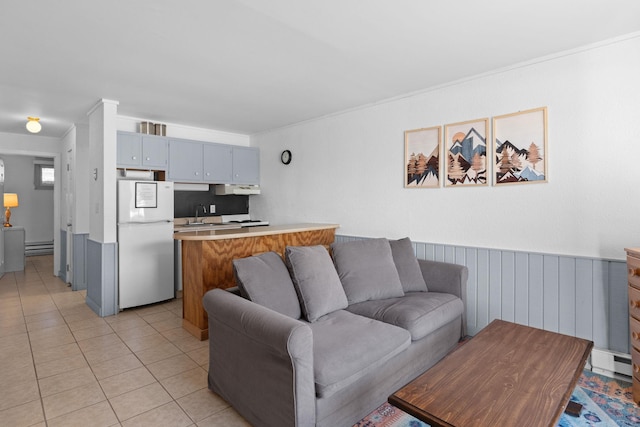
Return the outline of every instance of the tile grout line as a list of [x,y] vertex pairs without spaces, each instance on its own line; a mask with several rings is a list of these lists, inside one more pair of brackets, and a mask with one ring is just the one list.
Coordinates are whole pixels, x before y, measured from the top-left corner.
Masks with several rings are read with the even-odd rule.
[[[46,426],[48,426],[46,415],[44,408],[44,403],[43,399],[42,392],[38,378],[38,373],[35,362],[31,340],[31,335],[27,324],[26,317],[24,310],[23,299],[22,292],[20,292],[20,287],[14,273],[11,273],[14,275],[14,279],[16,283],[16,287],[18,292],[18,296],[20,300],[20,308],[25,326],[31,359],[34,372],[36,385],[38,389],[39,401],[43,420]],[[25,269],[30,262],[31,261],[26,262]]]
[[[23,326],[31,359],[31,367],[34,371],[40,409],[41,423],[46,426],[50,425],[52,420],[69,415],[105,401],[117,422],[113,425],[121,425],[132,419],[154,411],[161,407],[171,404],[173,413],[182,417],[194,426],[205,419],[223,412],[229,408],[228,404],[206,415],[189,412],[177,401],[208,389],[206,384],[200,388],[200,369],[206,374],[206,363],[202,365],[203,359],[202,352],[206,345],[197,345],[189,340],[190,336],[183,336],[181,325],[174,323],[176,318],[181,317],[181,311],[175,303],[148,310],[144,307],[139,311],[132,310],[131,318],[143,321],[142,326],[134,325],[125,329],[119,329],[115,327],[117,320],[107,321],[103,318],[109,332],[105,334],[96,329],[98,335],[92,336],[93,331],[86,334],[87,338],[79,339],[82,330],[100,326],[79,327],[78,322],[93,319],[80,309],[76,310],[76,301],[68,297],[76,292],[66,294],[63,287],[70,287],[56,277],[52,280],[50,273],[39,268],[53,268],[49,265],[42,266],[29,260],[23,273],[19,275],[11,273],[12,284],[10,294],[18,297],[16,301],[20,304],[18,322]],[[92,375],[91,379],[97,383],[104,400],[60,414],[55,414],[54,418],[48,419],[44,406],[44,393],[38,373],[38,365],[35,361],[34,344],[39,340],[48,338],[46,333],[38,332],[62,326],[67,330],[60,330],[61,334],[69,333],[72,341],[64,344],[48,343],[41,347],[43,351],[73,343],[82,355],[82,358]],[[100,381],[97,377],[94,364],[89,363],[86,350],[81,347],[80,342],[110,334],[114,335],[123,346],[145,370],[168,398],[166,402],[131,416],[125,420],[121,420],[112,403],[111,399],[147,386],[133,383],[134,389],[119,393],[110,399],[101,381],[120,374],[109,375]],[[164,352],[157,353],[161,358],[157,361],[153,356],[147,364],[138,353],[153,349],[157,345],[149,343],[150,347],[143,347],[134,352],[134,341],[147,335],[132,335],[130,339],[120,335],[124,332],[142,327],[150,327],[153,332],[148,335],[156,335],[176,349],[177,353],[170,356],[163,356]],[[170,376],[160,379],[163,375],[161,369],[156,372],[150,370],[149,366],[174,357],[183,357],[192,367],[180,367],[174,372],[169,368]],[[179,384],[177,396],[185,392],[184,396],[174,397],[165,383],[172,378],[184,375],[192,370],[195,377],[184,377],[186,388],[181,389]],[[46,378],[73,373],[77,368],[70,368],[47,376]],[[54,392],[46,397],[52,396],[86,386],[82,385]],[[64,359],[69,356],[61,355],[42,363]],[[6,409],[15,408],[28,403],[35,402],[35,398],[29,402],[24,402]],[[70,321],[71,316],[76,316],[76,320]],[[108,357],[104,362],[111,360],[115,357]],[[80,298],[87,296],[81,293]],[[176,379],[176,385],[181,381]]]

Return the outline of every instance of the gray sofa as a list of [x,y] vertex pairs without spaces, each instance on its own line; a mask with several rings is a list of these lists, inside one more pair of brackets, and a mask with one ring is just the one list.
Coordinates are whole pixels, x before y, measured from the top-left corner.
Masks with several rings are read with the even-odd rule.
[[220,395],[254,426],[351,426],[384,402],[393,393],[432,366],[454,348],[465,332],[464,305],[468,272],[465,266],[416,259],[409,238],[400,240],[372,239],[335,243],[331,246],[332,258],[324,247],[287,247],[284,258],[273,252],[233,261],[239,290],[235,292],[218,289],[208,291],[203,300],[209,321],[210,356],[208,381],[210,389]]

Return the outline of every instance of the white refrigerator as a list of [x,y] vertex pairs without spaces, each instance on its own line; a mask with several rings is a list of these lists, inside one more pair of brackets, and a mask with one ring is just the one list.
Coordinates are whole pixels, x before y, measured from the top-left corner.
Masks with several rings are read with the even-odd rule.
[[174,264],[173,225],[174,205],[173,182],[119,180],[118,185],[118,223],[117,227],[118,251],[118,288],[119,310],[139,306],[175,298],[174,281]]

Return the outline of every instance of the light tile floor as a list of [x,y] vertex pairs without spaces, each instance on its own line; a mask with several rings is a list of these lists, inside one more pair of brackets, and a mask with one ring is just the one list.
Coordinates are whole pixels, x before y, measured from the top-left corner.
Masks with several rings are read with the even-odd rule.
[[53,256],[35,256],[27,258],[25,272],[7,273],[0,279],[0,426],[200,426],[249,426],[224,400],[207,389],[208,341],[200,342],[181,328],[182,299],[178,299],[141,308],[126,310],[114,316],[99,318],[85,303],[85,291],[74,291],[53,274]]

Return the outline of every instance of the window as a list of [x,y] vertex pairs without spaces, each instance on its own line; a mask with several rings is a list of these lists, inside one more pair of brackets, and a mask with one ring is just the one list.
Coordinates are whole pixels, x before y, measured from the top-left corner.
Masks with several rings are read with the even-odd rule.
[[41,164],[34,164],[34,183],[35,189],[53,189],[55,181],[54,174],[55,171],[53,165]]

